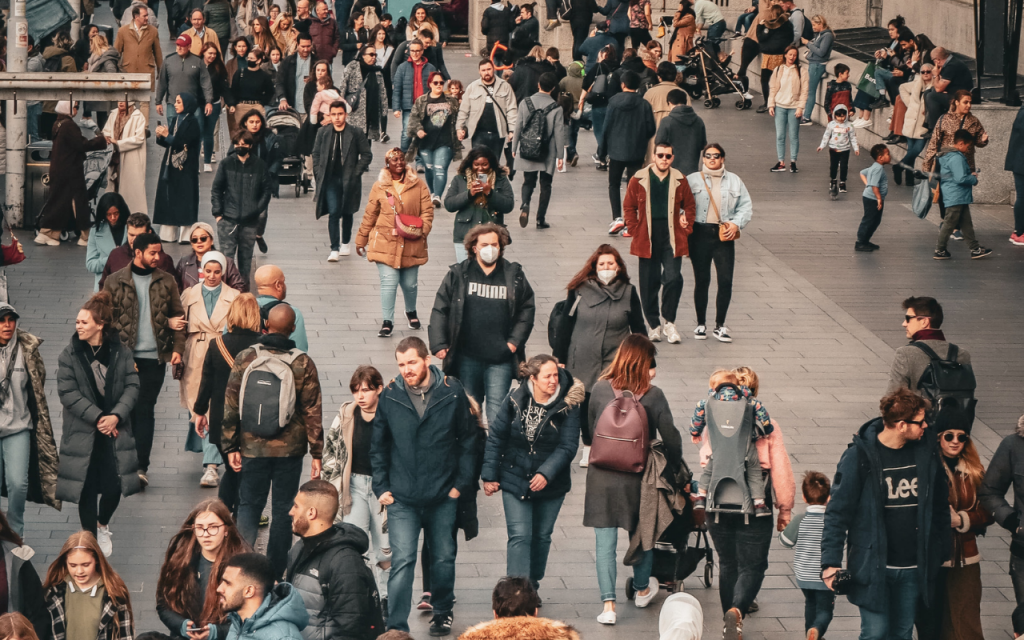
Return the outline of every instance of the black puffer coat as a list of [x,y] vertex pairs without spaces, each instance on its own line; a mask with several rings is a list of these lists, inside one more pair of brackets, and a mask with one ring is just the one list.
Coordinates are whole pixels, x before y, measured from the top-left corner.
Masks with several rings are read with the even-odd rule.
[[272,182],[267,170],[267,164],[258,157],[251,156],[243,164],[234,152],[219,165],[211,191],[212,213],[216,218],[222,217],[226,220],[241,224],[255,224],[256,218],[268,207],[272,194]]
[[366,533],[355,525],[348,523],[339,523],[321,534],[302,539],[294,545],[289,554],[285,579],[301,594],[309,615],[309,621],[302,633],[304,640],[317,640],[328,638],[335,640],[373,640],[383,633],[384,626],[378,593],[374,577],[362,558],[369,548],[369,539]]
[[[532,498],[547,499],[565,495],[571,489],[570,464],[577,452],[580,427],[580,406],[585,396],[583,383],[574,379],[566,369],[559,369],[559,391],[537,429],[534,441],[530,442],[527,438],[523,419],[532,399],[528,383],[524,380],[518,388],[506,397],[494,421],[489,428],[481,477],[486,482],[500,482],[502,490],[524,500]],[[541,491],[534,493],[529,490],[530,479],[539,472],[549,483]]]

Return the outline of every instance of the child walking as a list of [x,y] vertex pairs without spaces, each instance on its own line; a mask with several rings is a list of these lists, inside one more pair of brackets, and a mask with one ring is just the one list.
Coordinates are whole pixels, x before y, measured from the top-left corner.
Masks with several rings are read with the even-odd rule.
[[939,230],[938,242],[934,255],[935,260],[949,260],[951,256],[947,249],[949,239],[954,230],[959,228],[971,251],[971,259],[985,258],[992,253],[991,249],[982,247],[976,238],[969,206],[973,201],[973,186],[978,183],[977,175],[971,171],[966,155],[974,143],[974,135],[966,129],[960,129],[954,134],[952,147],[945,147],[937,154],[941,192],[946,213]]
[[852,109],[853,97],[852,99],[853,88],[849,80],[851,70],[846,64],[839,63],[834,66],[834,72],[835,78],[827,83],[825,98],[823,104],[830,114],[833,112],[836,106],[841,105],[845,106],[849,114]]
[[823,473],[810,471],[805,474],[802,484],[802,494],[807,507],[806,512],[795,516],[779,537],[781,543],[788,548],[795,548],[793,567],[796,579],[805,599],[805,631],[807,640],[819,640],[823,638],[833,617],[835,595],[821,579],[821,544],[824,516],[830,493],[830,482]]
[[[745,464],[746,480],[754,505],[755,517],[771,516],[771,511],[765,503],[765,489],[764,480],[755,443],[758,438],[766,436],[774,430],[770,417],[760,401],[754,399],[754,426],[745,454]],[[717,370],[709,379],[708,396],[720,401],[739,401],[746,402],[752,395],[750,389],[741,385],[735,372],[727,370]],[[714,451],[706,463],[698,485],[698,493],[694,496],[694,509],[706,509],[707,490],[712,478]],[[698,403],[691,421],[690,431],[692,440],[695,444],[700,444],[707,423],[706,416],[707,398]]]
[[865,185],[865,189],[862,195],[864,213],[859,227],[854,251],[867,252],[878,250],[879,246],[870,242],[872,236],[880,224],[883,214],[884,200],[887,196],[888,180],[884,167],[892,160],[886,144],[875,144],[871,149],[871,155],[874,160],[873,164],[860,172],[861,178]]
[[848,110],[845,105],[839,104],[833,108],[831,120],[827,126],[821,142],[817,150],[819,153],[826,145],[829,149],[830,163],[830,190],[835,192],[837,187],[837,172],[839,177],[838,186],[838,193],[847,193],[846,184],[851,147],[855,154],[859,156],[859,147],[856,135],[856,130],[848,120]]

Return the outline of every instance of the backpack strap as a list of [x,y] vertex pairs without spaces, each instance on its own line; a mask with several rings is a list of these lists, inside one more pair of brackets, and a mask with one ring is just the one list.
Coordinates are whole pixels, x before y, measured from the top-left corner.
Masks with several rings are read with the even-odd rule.
[[214,341],[218,348],[222,356],[227,363],[229,367],[233,367],[234,363],[234,359],[231,355],[224,342],[222,336],[218,336]]
[[[627,390],[631,395],[635,401],[639,403],[641,399],[645,394],[637,394]],[[612,387],[613,392],[616,399],[623,397],[623,391]]]
[[[919,349],[933,361],[943,362],[943,361],[931,347],[920,341],[916,341],[909,344]],[[950,351],[948,355],[955,356],[956,352],[953,350],[957,348],[950,342]]]
[[527,108],[528,114],[532,115],[532,113],[536,110],[530,97],[527,97],[524,101]]

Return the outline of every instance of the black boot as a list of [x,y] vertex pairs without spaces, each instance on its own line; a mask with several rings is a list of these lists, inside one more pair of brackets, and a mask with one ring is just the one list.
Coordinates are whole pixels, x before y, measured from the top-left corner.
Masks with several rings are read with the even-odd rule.
[[895,164],[892,169],[893,175],[893,180],[896,185],[901,185],[903,176],[903,169],[899,164]]
[[905,175],[905,185],[908,187],[915,187],[915,180],[913,172],[907,171]]

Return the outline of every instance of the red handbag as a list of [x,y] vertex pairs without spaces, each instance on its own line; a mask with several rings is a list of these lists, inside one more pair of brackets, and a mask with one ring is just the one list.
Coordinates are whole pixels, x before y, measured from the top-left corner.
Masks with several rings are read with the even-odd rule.
[[423,238],[423,220],[418,216],[409,215],[402,213],[398,210],[402,204],[400,197],[398,200],[398,207],[396,207],[396,198],[392,193],[386,192],[387,200],[393,211],[394,215],[394,229],[396,234],[403,238],[411,240],[417,240]]

